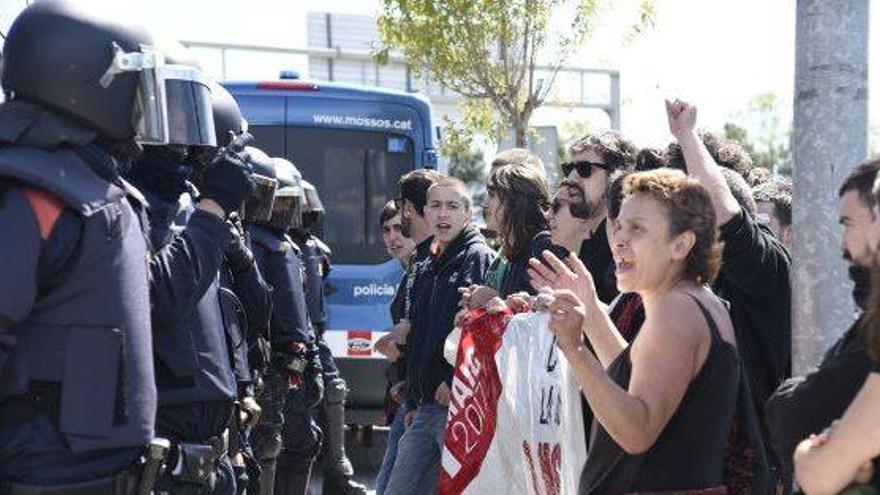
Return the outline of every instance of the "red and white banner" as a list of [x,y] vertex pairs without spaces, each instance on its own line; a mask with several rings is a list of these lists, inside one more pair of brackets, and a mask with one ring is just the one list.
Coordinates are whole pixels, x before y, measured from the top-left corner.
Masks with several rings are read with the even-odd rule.
[[481,310],[471,313],[463,327],[454,374],[440,481],[440,495],[475,494],[524,494],[547,495],[575,494],[580,473],[586,458],[585,440],[579,389],[548,328],[549,315],[545,313],[525,313],[513,316],[509,313],[491,314]]

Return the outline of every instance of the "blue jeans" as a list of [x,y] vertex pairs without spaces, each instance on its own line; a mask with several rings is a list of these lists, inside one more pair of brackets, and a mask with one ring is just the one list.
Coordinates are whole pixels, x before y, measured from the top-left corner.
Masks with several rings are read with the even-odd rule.
[[444,443],[445,429],[447,421],[448,408],[435,404],[428,404],[417,408],[412,424],[405,431],[398,443],[398,451],[384,495],[431,495],[436,493],[438,488],[441,456]]
[[407,407],[405,403],[400,405],[394,416],[393,422],[390,427],[386,451],[378,474],[376,480],[376,495],[383,495],[387,486],[391,472],[397,457],[398,447],[398,443],[405,430],[404,418],[407,411]]

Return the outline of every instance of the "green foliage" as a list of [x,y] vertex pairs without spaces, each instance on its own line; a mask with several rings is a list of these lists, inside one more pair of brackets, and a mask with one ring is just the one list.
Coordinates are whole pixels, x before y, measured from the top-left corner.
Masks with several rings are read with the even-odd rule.
[[[515,129],[517,146],[525,145],[529,118],[544,101],[552,88],[558,70],[586,40],[598,24],[603,9],[613,4],[613,0],[383,0],[383,8],[378,20],[383,46],[376,54],[377,61],[386,63],[392,53],[403,53],[412,71],[418,76],[429,77],[466,98],[468,102],[463,109],[465,116],[459,127],[467,133],[485,133],[497,138],[499,130]],[[640,0],[639,19],[634,26],[634,36],[653,25],[655,15],[652,0]],[[548,29],[551,15],[571,18],[571,27],[562,32]],[[493,117],[487,120],[484,111],[490,107]]]
[[735,114],[731,120],[724,124],[723,132],[725,137],[737,141],[743,145],[752,157],[754,166],[766,168],[776,173],[790,175],[792,171],[792,161],[790,145],[791,127],[791,117],[790,110],[773,92],[756,95],[745,110]]
[[486,166],[482,152],[469,149],[464,150],[457,150],[445,156],[445,160],[447,161],[449,174],[458,178],[470,186],[474,187],[482,185],[486,180]]

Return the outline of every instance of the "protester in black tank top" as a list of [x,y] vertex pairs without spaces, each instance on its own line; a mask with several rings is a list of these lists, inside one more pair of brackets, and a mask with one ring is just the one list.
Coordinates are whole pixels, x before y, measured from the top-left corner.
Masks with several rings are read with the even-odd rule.
[[[596,418],[579,489],[580,493],[610,495],[630,493],[692,491],[723,494],[723,462],[741,378],[732,327],[725,305],[704,286],[717,274],[720,252],[711,199],[703,185],[678,171],[660,170],[633,174],[626,179],[624,204],[612,232],[612,250],[617,266],[617,287],[623,292],[636,292],[643,299],[647,320],[631,346],[626,344],[598,300],[592,278],[581,262],[571,255],[565,263],[546,252],[544,258],[553,270],[532,259],[533,279],[538,286],[554,288],[550,327]],[[587,337],[596,355],[589,351],[583,337]]]

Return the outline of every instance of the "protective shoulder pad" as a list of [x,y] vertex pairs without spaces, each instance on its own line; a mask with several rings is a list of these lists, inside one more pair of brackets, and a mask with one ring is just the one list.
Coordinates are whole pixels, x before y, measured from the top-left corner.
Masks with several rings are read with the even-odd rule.
[[315,236],[311,236],[312,239],[322,254],[328,258],[332,257],[332,251],[330,247],[319,238]]
[[286,236],[280,237],[264,228],[253,224],[248,227],[252,242],[272,252],[283,252],[285,249],[284,243],[289,242],[289,238]]
[[47,191],[58,197],[64,204],[76,210],[84,216],[88,217],[101,210],[109,204],[116,202],[126,195],[126,191],[100,177],[72,150],[48,150],[32,147],[0,147],[0,177],[9,177],[41,190]]

